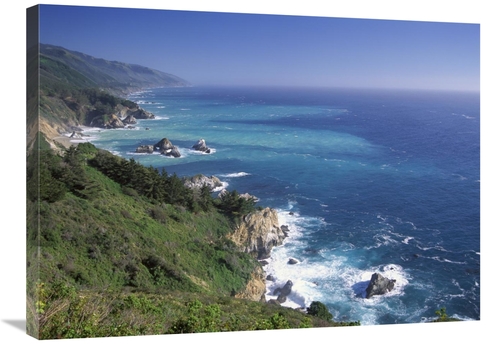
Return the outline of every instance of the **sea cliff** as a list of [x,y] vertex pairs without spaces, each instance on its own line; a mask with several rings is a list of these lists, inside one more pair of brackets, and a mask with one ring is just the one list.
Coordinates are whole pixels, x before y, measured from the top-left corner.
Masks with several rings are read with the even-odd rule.
[[279,224],[277,210],[268,207],[258,211],[254,212],[243,217],[241,222],[233,233],[229,235],[230,239],[245,252],[250,254],[260,260],[269,258],[272,248],[282,244],[286,236]]
[[[247,253],[260,260],[268,258],[273,247],[281,245],[286,236],[279,224],[277,210],[268,207],[261,210],[256,211],[243,217],[241,223],[237,226],[235,231],[228,236],[243,252]],[[258,266],[252,274],[252,279],[248,282],[245,290],[237,294],[236,297],[257,301],[265,302],[266,284],[265,280],[266,276],[262,266]]]

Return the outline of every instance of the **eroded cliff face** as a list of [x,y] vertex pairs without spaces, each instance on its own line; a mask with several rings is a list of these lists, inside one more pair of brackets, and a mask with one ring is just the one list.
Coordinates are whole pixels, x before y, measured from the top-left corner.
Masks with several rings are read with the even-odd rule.
[[[272,249],[275,246],[281,245],[286,236],[279,223],[277,211],[269,207],[262,210],[254,212],[244,217],[239,225],[236,229],[229,237],[241,250],[252,255],[258,259],[265,259],[269,257]],[[251,280],[247,284],[246,289],[236,295],[236,297],[257,301],[265,302],[266,284],[265,277],[265,273],[261,265],[253,272]]]
[[260,302],[265,302],[266,285],[265,278],[265,273],[260,265],[252,274],[252,278],[250,280],[247,284],[245,290],[238,293],[234,296],[237,298],[243,299]]
[[233,233],[228,237],[245,252],[254,256],[258,259],[264,259],[269,258],[271,250],[274,246],[281,245],[286,236],[282,229],[280,227],[276,210],[268,207],[260,211],[257,211],[248,215],[243,218],[241,223]]

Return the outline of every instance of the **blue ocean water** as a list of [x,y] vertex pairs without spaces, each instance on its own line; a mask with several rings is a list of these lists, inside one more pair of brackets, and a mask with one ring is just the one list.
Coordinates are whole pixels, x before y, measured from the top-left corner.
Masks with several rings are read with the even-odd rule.
[[[423,322],[436,317],[435,310],[445,306],[448,315],[465,320],[480,320],[480,117],[479,94],[417,91],[277,88],[215,88],[192,87],[152,89],[133,94],[129,98],[157,116],[155,120],[140,120],[135,129],[91,130],[92,143],[126,158],[133,158],[147,166],[151,165],[181,176],[198,174],[215,175],[227,184],[227,188],[259,197],[258,205],[274,207],[279,211],[281,224],[287,224],[292,231],[282,246],[274,248],[266,270],[276,281],[268,283],[268,299],[275,298],[271,291],[290,280],[293,284],[292,292],[284,306],[307,307],[311,301],[318,300],[327,305],[335,320],[360,320],[363,325]],[[181,149],[182,158],[133,153],[140,144],[153,144],[165,137]],[[367,299],[362,296],[374,271],[396,280],[395,289],[386,295]],[[201,154],[189,149],[201,137],[212,150],[212,154]],[[291,256],[301,262],[295,265],[286,264]]]

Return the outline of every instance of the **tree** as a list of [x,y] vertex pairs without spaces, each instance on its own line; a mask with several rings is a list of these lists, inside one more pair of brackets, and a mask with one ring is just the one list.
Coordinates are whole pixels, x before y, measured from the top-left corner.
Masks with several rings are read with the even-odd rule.
[[313,301],[307,309],[307,314],[309,314],[320,318],[328,321],[332,321],[333,315],[329,312],[327,307],[322,303],[318,301]]
[[226,192],[222,194],[218,203],[218,207],[225,213],[236,217],[248,214],[255,210],[255,201],[252,199],[248,199],[240,196],[240,194],[235,190],[230,192]]

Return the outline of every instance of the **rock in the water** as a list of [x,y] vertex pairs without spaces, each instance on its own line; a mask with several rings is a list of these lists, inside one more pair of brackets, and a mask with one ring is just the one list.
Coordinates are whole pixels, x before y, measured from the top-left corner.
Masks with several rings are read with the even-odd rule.
[[274,282],[275,280],[274,276],[270,275],[267,275],[266,278],[267,281],[271,281]]
[[366,290],[366,299],[370,298],[375,295],[382,295],[386,293],[391,291],[394,287],[396,280],[387,278],[378,273],[373,273],[370,282]]
[[287,298],[287,297],[291,292],[293,284],[291,280],[288,280],[286,284],[282,287],[281,288],[277,288],[273,291],[273,295],[278,295],[278,296],[277,300],[280,304],[285,302]]
[[154,148],[160,151],[160,153],[161,153],[166,150],[172,149],[175,146],[167,139],[169,138],[164,138],[162,139],[154,145]]
[[79,133],[75,131],[74,130],[70,136],[70,138],[81,139],[82,137],[83,136]]
[[288,263],[288,264],[293,265],[298,264],[299,262],[297,259],[293,258],[289,258]]
[[177,158],[181,157],[181,155],[177,147],[174,146],[172,149],[169,149],[162,152],[164,155],[172,157]]
[[209,154],[211,151],[211,149],[207,146],[205,141],[204,139],[200,139],[191,147],[197,151],[200,151]]
[[152,145],[140,145],[140,146],[136,148],[136,153],[148,153],[150,154],[154,152],[154,146]]
[[286,236],[288,237],[288,234],[290,231],[289,227],[287,225],[283,225],[282,224],[281,229],[285,235]]
[[176,157],[181,157],[181,155],[177,147],[176,147],[166,138],[164,138],[154,145],[154,149],[159,151],[162,154],[167,156]]

